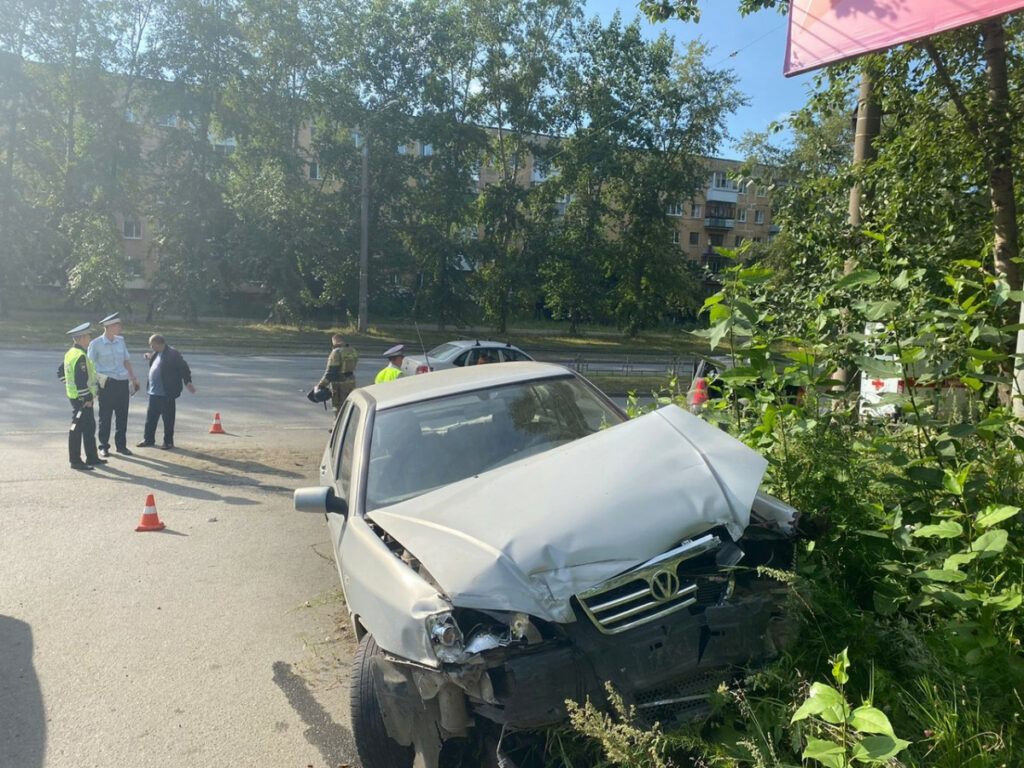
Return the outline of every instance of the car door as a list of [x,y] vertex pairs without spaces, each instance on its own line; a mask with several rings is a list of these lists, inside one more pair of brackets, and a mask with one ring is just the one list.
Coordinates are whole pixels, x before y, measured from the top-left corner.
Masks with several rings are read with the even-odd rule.
[[337,423],[337,427],[332,438],[330,455],[333,463],[331,469],[334,479],[334,489],[337,496],[349,503],[349,515],[331,514],[327,515],[331,536],[336,552],[340,552],[340,542],[345,530],[348,518],[354,511],[354,474],[357,463],[357,437],[360,431],[362,408],[350,399],[346,403]]

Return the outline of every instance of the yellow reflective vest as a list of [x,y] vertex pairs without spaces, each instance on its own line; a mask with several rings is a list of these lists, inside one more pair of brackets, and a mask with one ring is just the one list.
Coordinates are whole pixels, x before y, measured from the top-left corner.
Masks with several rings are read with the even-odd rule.
[[[88,399],[97,395],[98,391],[96,370],[93,362],[82,348],[76,345],[70,348],[64,359],[65,384],[68,398],[73,400],[80,398]],[[86,387],[79,389],[76,384],[75,370],[81,357],[85,357],[88,373]]]
[[380,383],[394,380],[402,376],[403,376],[403,371],[399,368],[393,366],[389,364],[389,365],[380,371],[375,378],[375,383]]

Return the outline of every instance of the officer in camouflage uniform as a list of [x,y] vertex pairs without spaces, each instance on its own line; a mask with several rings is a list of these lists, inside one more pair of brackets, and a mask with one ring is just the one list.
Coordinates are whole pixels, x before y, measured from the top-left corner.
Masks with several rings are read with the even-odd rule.
[[334,412],[336,416],[349,393],[355,388],[355,380],[354,375],[358,358],[358,352],[352,347],[346,343],[342,335],[337,333],[332,336],[333,349],[329,355],[324,375],[317,386],[329,388]]

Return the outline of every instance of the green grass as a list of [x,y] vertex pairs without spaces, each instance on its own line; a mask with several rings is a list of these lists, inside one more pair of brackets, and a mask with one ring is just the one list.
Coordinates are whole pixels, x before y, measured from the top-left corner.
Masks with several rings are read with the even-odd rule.
[[[441,329],[391,321],[371,324],[365,334],[356,333],[354,328],[325,325],[282,325],[237,318],[205,318],[193,324],[178,318],[161,318],[147,323],[141,313],[125,318],[123,333],[133,346],[143,344],[151,333],[161,333],[174,346],[187,350],[248,354],[272,352],[319,352],[330,347],[329,334],[339,330],[358,348],[369,351],[403,342],[412,349],[428,348],[455,338],[495,338],[509,341],[533,353],[537,351],[570,359],[578,356],[587,359],[689,358],[704,351],[701,342],[683,331],[645,334],[636,339],[629,339],[613,328],[585,328],[579,336],[568,336],[566,324],[556,323],[518,325],[502,335],[486,328],[453,328]],[[9,317],[0,319],[0,347],[62,347],[67,341],[66,330],[92,317],[85,312],[13,310]]]

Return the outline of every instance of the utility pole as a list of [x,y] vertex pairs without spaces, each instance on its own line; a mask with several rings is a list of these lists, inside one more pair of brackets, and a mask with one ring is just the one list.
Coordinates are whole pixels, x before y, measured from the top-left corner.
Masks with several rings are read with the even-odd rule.
[[368,227],[369,205],[369,163],[368,142],[365,130],[361,129],[362,154],[360,232],[359,290],[358,303],[358,316],[357,329],[359,333],[365,333],[368,325]]

